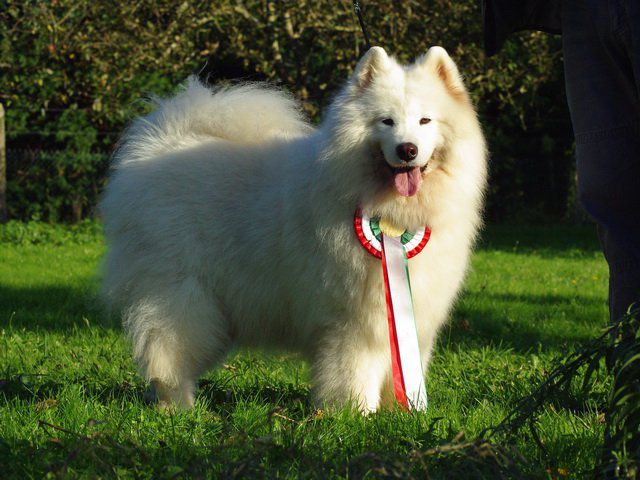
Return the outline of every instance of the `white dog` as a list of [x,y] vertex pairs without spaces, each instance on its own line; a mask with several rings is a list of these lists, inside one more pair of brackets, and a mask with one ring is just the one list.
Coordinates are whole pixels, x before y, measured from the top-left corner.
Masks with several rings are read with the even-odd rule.
[[160,403],[192,406],[198,377],[223,360],[232,348],[242,346],[283,347],[301,352],[311,362],[316,401],[323,405],[342,405],[352,402],[365,412],[393,402],[385,292],[380,262],[360,245],[353,230],[354,211],[359,207],[371,217],[379,216],[401,229],[414,230],[427,224],[432,236],[423,252],[409,261],[415,315],[424,369],[428,362],[437,331],[446,318],[463,279],[478,226],[486,174],[486,148],[479,123],[455,64],[441,47],[434,47],[410,66],[401,66],[377,46],[364,55],[317,130],[304,121],[294,100],[266,85],[247,84],[210,91],[193,78],[175,98],[158,101],[157,111],[132,123],[115,156],[113,170],[101,206],[109,250],[105,262],[104,292],[110,304],[120,310],[143,376],[151,382]]

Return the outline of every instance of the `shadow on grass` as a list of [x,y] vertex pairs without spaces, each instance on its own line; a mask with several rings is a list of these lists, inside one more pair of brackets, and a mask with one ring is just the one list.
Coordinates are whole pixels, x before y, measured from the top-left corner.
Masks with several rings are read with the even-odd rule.
[[66,331],[76,326],[81,327],[88,324],[109,328],[120,328],[118,319],[114,316],[109,316],[95,293],[92,279],[87,279],[87,287],[58,286],[44,286],[16,287],[4,285],[0,285],[0,324],[17,329]]
[[[330,471],[333,477],[343,478],[354,469],[359,474],[356,478],[363,478],[365,473],[385,471],[391,467],[393,472],[409,470],[406,456],[389,460],[385,459],[394,456],[389,452],[368,452],[357,455],[350,462],[351,451],[322,452],[303,447],[303,442],[285,443],[268,436],[259,438],[238,434],[223,442],[211,444],[208,448],[197,448],[187,443],[180,445],[167,445],[161,440],[154,446],[142,445],[129,441],[117,440],[116,432],[100,432],[87,436],[68,431],[61,432],[49,427],[50,441],[45,448],[37,447],[26,441],[0,440],[0,461],[8,466],[3,473],[9,478],[65,478],[73,472],[74,476],[81,472],[82,476],[116,478],[115,471],[136,478],[281,478],[294,471],[300,472],[300,478],[325,479]],[[447,478],[438,476],[430,478]]]
[[45,402],[42,406],[46,408],[46,402],[59,397],[63,390],[75,386],[89,398],[93,398],[104,404],[114,401],[129,401],[137,403],[143,402],[146,389],[141,383],[136,385],[126,381],[109,384],[103,383],[94,383],[98,378],[89,378],[89,376],[80,376],[76,378],[67,378],[60,381],[55,381],[51,378],[59,379],[59,376],[47,375],[16,374],[0,380],[0,398],[8,402],[15,400],[22,400],[34,403],[37,409],[40,402]]
[[[482,294],[482,305],[474,304],[473,295],[468,294],[464,301],[459,304],[454,313],[451,320],[440,337],[445,345],[453,344],[475,347],[500,344],[503,348],[510,348],[520,352],[528,352],[534,349],[562,351],[568,347],[592,339],[593,325],[600,323],[603,329],[607,327],[606,318],[584,317],[585,307],[593,312],[602,307],[603,311],[607,305],[599,298],[577,295],[569,297],[558,295],[534,295],[501,293],[491,294]],[[518,304],[523,304],[531,308],[541,307],[539,316],[524,322],[518,313]]]
[[535,253],[545,257],[562,256],[568,253],[577,253],[594,254],[601,251],[595,228],[593,225],[576,226],[572,225],[562,226],[520,226],[516,227],[509,225],[489,225],[482,231],[478,247],[483,250],[497,250],[518,253]]
[[[314,428],[318,421],[310,417],[289,419],[274,428],[273,416],[268,414],[262,420],[271,434],[258,436],[239,431],[231,435],[222,435],[205,446],[194,447],[188,436],[176,443],[168,444],[160,438],[152,443],[144,444],[121,438],[120,433],[93,421],[79,431],[73,431],[42,420],[38,424],[50,440],[44,446],[21,440],[0,439],[0,459],[7,468],[2,472],[10,478],[41,478],[46,476],[65,477],[69,475],[119,477],[118,473],[137,478],[289,478],[293,472],[297,478],[463,478],[475,479],[496,478],[525,478],[522,457],[512,450],[480,440],[465,442],[459,437],[450,443],[434,433],[433,424],[423,429],[420,445],[406,442],[402,428],[391,429],[379,421],[382,431],[371,434],[384,435],[373,442],[353,443],[341,441],[327,449],[326,428]],[[234,426],[222,420],[222,431],[234,430]]]
[[259,379],[247,385],[231,385],[227,380],[221,378],[213,380],[203,379],[199,381],[198,392],[198,397],[208,402],[212,410],[218,411],[226,405],[236,407],[238,403],[248,401],[263,404],[267,403],[276,406],[285,406],[289,408],[293,405],[297,404],[307,409],[313,409],[313,403],[309,389],[305,385],[282,382],[265,382]]
[[[544,348],[558,349],[590,338],[585,328],[566,328],[561,337],[544,330],[544,325],[518,321],[509,317],[508,311],[516,312],[518,304],[547,307],[544,311],[548,313],[548,307],[556,307],[567,322],[575,322],[576,326],[593,324],[595,319],[580,317],[585,307],[599,307],[603,301],[589,296],[532,295],[496,293],[466,294],[464,301],[459,304],[449,325],[443,334],[443,338],[449,336],[452,342],[476,346],[497,342],[521,351],[527,351],[540,344]],[[0,322],[15,329],[59,331],[63,332],[88,325],[120,330],[121,326],[117,315],[108,315],[95,294],[92,288],[53,286],[18,288],[0,285]],[[475,304],[473,296],[482,295],[483,304],[490,298],[490,307]],[[459,325],[460,321],[468,322],[471,328],[465,328]]]
[[492,293],[488,294],[482,294],[483,298],[487,298],[504,303],[522,303],[530,305],[555,306],[570,314],[572,305],[591,306],[599,307],[605,304],[603,300],[597,297],[574,294],[570,296],[549,294],[539,295],[504,293]]
[[[125,380],[120,382],[107,384],[96,377],[91,378],[87,375],[55,381],[53,375],[14,374],[7,378],[0,378],[0,398],[8,402],[15,400],[24,400],[36,404],[58,398],[63,390],[75,385],[88,397],[104,404],[126,401],[139,404],[146,403],[145,396],[148,387],[141,383],[133,384]],[[289,406],[296,404],[308,409],[313,407],[310,391],[306,384],[297,384],[282,381],[258,379],[242,385],[232,382],[228,376],[220,375],[213,379],[202,379],[198,382],[197,397],[209,405],[209,409],[216,412],[236,408],[238,403],[247,402],[277,406]]]

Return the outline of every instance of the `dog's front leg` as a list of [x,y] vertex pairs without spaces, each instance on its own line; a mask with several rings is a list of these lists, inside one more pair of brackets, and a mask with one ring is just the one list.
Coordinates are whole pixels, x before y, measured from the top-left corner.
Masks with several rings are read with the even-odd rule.
[[364,413],[376,411],[380,403],[380,397],[383,384],[388,378],[390,359],[384,344],[379,345],[370,335],[343,330],[342,332],[334,331],[324,337],[316,352],[312,367],[313,371],[314,397],[319,407],[336,407],[351,406],[357,408]]

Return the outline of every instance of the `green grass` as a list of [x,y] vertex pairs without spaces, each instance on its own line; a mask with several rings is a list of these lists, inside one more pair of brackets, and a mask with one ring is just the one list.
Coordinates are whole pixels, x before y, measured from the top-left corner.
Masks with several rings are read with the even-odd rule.
[[[495,477],[495,466],[477,456],[435,453],[431,449],[452,439],[461,432],[470,440],[501,419],[545,377],[556,359],[598,335],[606,325],[606,267],[591,227],[489,227],[482,238],[463,294],[447,328],[443,330],[428,377],[429,407],[427,414],[384,412],[364,417],[351,411],[317,412],[310,401],[308,367],[293,355],[246,351],[228,360],[224,367],[203,377],[196,407],[189,412],[161,413],[143,403],[144,386],[136,372],[117,320],[105,318],[96,302],[97,270],[104,248],[98,228],[90,223],[76,228],[11,225],[0,231],[0,478],[99,477],[153,478],[216,477],[340,478],[425,477],[425,471],[433,478]],[[515,437],[515,446],[525,459],[516,462],[521,473],[530,478],[580,478],[594,466],[604,427],[600,410],[606,403],[607,379],[602,377],[593,387],[550,402],[537,421],[542,448],[525,429]]]

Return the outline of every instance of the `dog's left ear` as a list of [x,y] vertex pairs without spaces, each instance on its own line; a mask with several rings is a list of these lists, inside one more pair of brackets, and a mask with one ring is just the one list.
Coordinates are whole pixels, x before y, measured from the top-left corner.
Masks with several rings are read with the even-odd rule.
[[451,95],[455,98],[461,100],[468,99],[468,95],[460,74],[457,67],[444,48],[438,46],[434,46],[429,49],[426,54],[417,60],[416,63],[419,67],[428,69],[436,74],[442,81]]

